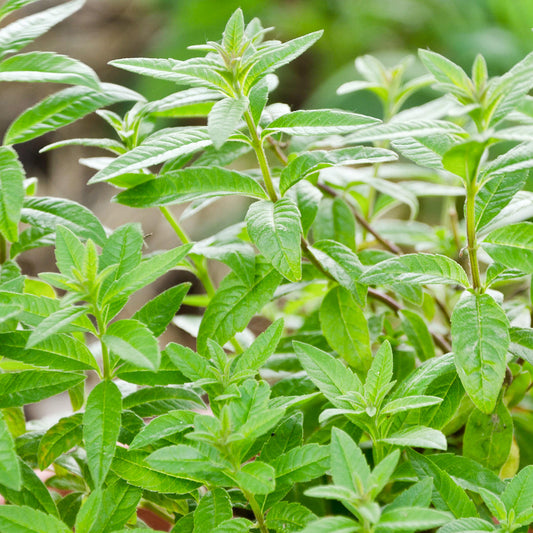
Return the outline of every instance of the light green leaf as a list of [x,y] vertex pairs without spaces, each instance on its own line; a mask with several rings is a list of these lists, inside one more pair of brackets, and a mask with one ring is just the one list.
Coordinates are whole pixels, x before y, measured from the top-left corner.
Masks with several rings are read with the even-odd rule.
[[437,53],[427,50],[419,49],[419,56],[424,65],[431,73],[435,78],[439,84],[448,87],[452,86],[452,94],[463,96],[468,96],[472,93],[473,89],[472,83],[463,69],[445,57]]
[[44,434],[39,443],[37,455],[39,468],[43,471],[60,456],[82,442],[83,435],[82,432],[82,423],[83,415],[78,413],[61,419]]
[[511,268],[518,269],[526,273],[533,273],[533,222],[522,222],[495,230],[486,237],[482,246],[495,261]]
[[79,61],[66,56],[50,52],[30,52],[13,56],[0,63],[0,81],[35,82],[41,82],[64,83],[85,86],[100,91],[98,76],[92,69]]
[[420,454],[412,450],[407,450],[408,456],[419,478],[430,477],[433,479],[434,488],[432,500],[438,510],[451,511],[456,518],[478,517],[478,514],[475,506],[466,493],[460,486],[456,484],[447,472],[437,467],[431,460]]
[[275,429],[269,438],[262,447],[260,456],[263,461],[271,464],[281,455],[294,448],[303,444],[303,418],[301,412],[298,412],[282,421]]
[[490,523],[485,520],[478,518],[463,518],[461,519],[455,520],[444,526],[439,529],[437,533],[481,533],[486,531],[491,532],[496,531],[495,527]]
[[11,505],[0,507],[0,530],[6,533],[49,533],[53,531],[55,533],[70,533],[71,531],[66,525],[57,518],[41,511],[27,506]]
[[244,29],[245,31],[243,13],[241,8],[237,8],[228,20],[223,33],[222,45],[225,50],[233,54],[238,52],[241,45],[241,42],[244,36]]
[[144,368],[150,370],[158,370],[161,358],[157,341],[153,334],[144,324],[137,320],[131,319],[124,319],[112,323],[107,329],[105,334],[102,338],[103,342],[113,354],[139,368]]
[[248,520],[244,518],[232,518],[221,523],[211,532],[216,533],[247,533],[250,529],[252,527],[253,523]]
[[489,294],[473,294],[465,291],[453,311],[451,330],[453,349],[457,371],[466,391],[476,406],[483,412],[489,414],[494,410],[496,403],[505,374],[507,350],[509,346],[509,322],[504,312]]
[[[86,314],[88,309],[82,306],[72,306],[74,307],[60,309],[47,317],[33,330],[27,340],[26,349],[32,348],[41,343],[53,335],[63,332],[70,324],[78,318]],[[92,356],[84,358],[93,369],[98,369],[97,364]]]
[[212,144],[205,127],[190,127],[186,129],[180,128],[169,128],[158,131],[145,139],[141,144],[115,159],[91,178],[88,183],[91,184],[109,180],[120,175],[148,168],[176,157],[196,152]]
[[423,319],[419,314],[407,309],[402,309],[400,313],[403,318],[402,322],[403,328],[420,361],[424,361],[433,358],[435,355],[435,347],[430,333],[428,327]]
[[197,533],[212,531],[221,523],[232,518],[233,512],[230,498],[227,492],[221,488],[215,488],[201,499],[194,513],[194,532]]
[[276,484],[276,472],[273,467],[259,460],[255,460],[251,462],[246,463],[236,475],[236,480],[242,490],[255,494],[268,494],[274,491]]
[[98,219],[90,210],[76,202],[62,198],[44,197],[25,197],[23,207],[21,214],[21,220],[26,223],[39,227],[44,227],[55,231],[58,225],[63,225],[69,229],[80,238],[91,239],[97,244],[101,246],[105,243],[105,231],[102,225]]
[[243,84],[246,95],[252,87],[268,74],[292,61],[299,56],[319,39],[322,35],[323,31],[317,31],[312,33],[298,37],[292,40],[280,44],[276,43],[270,46],[266,46],[251,56],[246,65],[246,75]]
[[221,345],[225,344],[230,339],[238,332],[243,330],[255,314],[259,312],[262,308],[272,297],[281,277],[275,269],[259,257],[256,261],[256,268],[254,281],[252,285],[245,284],[235,273],[230,273],[222,282],[207,308],[203,317],[198,336],[198,351],[202,354],[206,353],[207,347],[207,339],[211,339]]
[[[183,479],[167,473],[158,467],[155,463],[145,461],[149,454],[141,451],[133,450],[129,451],[121,447],[117,447],[111,467],[112,472],[132,485],[149,491],[173,494],[186,494],[199,486],[199,484],[188,479]],[[166,452],[168,448],[162,449]]]
[[325,297],[320,308],[320,323],[325,336],[330,346],[346,361],[359,372],[364,373],[370,366],[372,355],[370,349],[370,341],[367,322],[363,312],[347,289],[339,286],[331,289]]
[[443,450],[447,450],[447,443],[446,438],[441,431],[421,426],[418,426],[413,428],[403,429],[392,434],[386,438],[380,439],[384,442],[398,446],[406,446],[420,448],[429,448]]
[[332,431],[330,448],[331,458],[331,470],[334,484],[348,489],[359,495],[363,495],[369,489],[370,475],[370,469],[362,452],[359,447],[348,434],[338,428],[333,428]]
[[392,379],[393,371],[393,355],[390,343],[387,339],[382,344],[372,360],[366,378],[364,386],[364,394],[369,406],[376,406],[380,404],[383,398],[383,394],[389,390],[388,385]]
[[207,125],[209,136],[215,148],[219,149],[237,129],[244,113],[248,109],[249,102],[247,97],[243,96],[239,98],[225,98],[216,102],[209,113]]
[[4,27],[0,31],[0,55],[3,56],[17,51],[24,47],[38,37],[46,33],[49,29],[69,16],[81,8],[84,4],[84,0],[73,0],[20,19]]
[[16,242],[18,239],[18,224],[20,220],[24,196],[24,187],[23,182],[25,177],[25,173],[16,153],[11,147],[3,146],[0,149],[0,233],[10,242]]
[[87,454],[88,467],[96,487],[100,487],[104,482],[112,462],[115,451],[119,433],[121,420],[122,404],[121,394],[117,386],[112,381],[104,380],[97,385],[90,393],[83,418],[83,433]]
[[306,507],[296,502],[281,501],[275,504],[269,511],[266,520],[266,524],[268,528],[273,530],[277,533],[292,533],[300,530],[317,518],[315,514]]
[[0,475],[1,483],[10,489],[17,491],[21,490],[22,486],[22,481],[20,468],[16,453],[14,441],[4,417],[4,416],[0,411]]
[[302,228],[298,208],[289,198],[283,198],[274,203],[266,200],[257,202],[251,205],[246,216],[247,227],[251,240],[270,263],[285,277],[290,281],[298,281],[301,277],[301,246]]
[[0,355],[12,359],[39,366],[46,366],[53,369],[78,370],[98,369],[98,366],[92,354],[85,344],[77,339],[65,334],[56,334],[34,344],[30,348],[26,348],[31,334],[31,331],[15,331],[7,333],[0,334]]
[[326,198],[321,200],[313,229],[313,235],[316,241],[325,240],[331,240],[336,241],[355,252],[355,237],[356,229],[354,216],[350,208],[342,198],[338,197],[334,199]]
[[338,397],[352,391],[362,393],[363,387],[358,377],[340,361],[323,351],[310,345],[295,341],[293,343],[294,349],[304,369],[311,380],[330,401],[337,407],[342,408],[351,409],[351,405],[347,401],[338,399]]
[[295,483],[308,481],[323,475],[328,468],[330,455],[328,446],[321,446],[314,443],[304,445],[300,447],[293,448],[276,459],[273,464],[276,476],[276,487],[289,486]]
[[333,516],[319,519],[307,525],[300,533],[355,533],[360,531],[360,528],[356,522],[348,517],[340,516]]
[[[400,138],[392,142],[392,146],[404,156],[422,167],[443,170],[442,157],[453,145],[456,141],[452,135],[443,134],[439,135],[419,136],[417,138],[411,137]],[[426,182],[425,185],[430,185]]]
[[0,8],[0,20],[4,18],[9,14],[20,9],[21,8],[34,2],[38,0],[6,0]]
[[481,177],[481,182],[486,182],[502,174],[507,175],[516,171],[533,167],[533,143],[522,143],[499,156],[484,167]]
[[153,419],[147,426],[138,433],[130,444],[130,449],[141,448],[151,444],[162,438],[178,433],[180,433],[193,426],[195,413],[182,410],[175,410]]
[[474,460],[493,471],[498,472],[508,458],[513,439],[513,420],[506,406],[501,401],[493,412],[489,414],[483,413],[477,409],[472,410],[465,427],[463,446],[463,455]]
[[85,87],[73,87],[65,89],[45,98],[40,102],[24,111],[9,127],[4,137],[4,144],[22,143],[71,123],[100,108],[122,101],[141,101],[144,97],[131,90],[111,83],[100,83],[101,92]]
[[156,179],[150,180],[120,193],[115,197],[116,202],[133,207],[140,207],[144,208],[184,203],[201,199],[216,198],[231,195],[239,195],[266,200],[266,194],[260,185],[253,179],[243,173],[214,166],[209,167],[193,167],[165,173],[161,175]]
[[533,497],[533,465],[529,465],[525,467],[512,478],[501,495],[502,500],[505,504],[507,510],[514,510],[516,515],[517,515],[531,508]]
[[377,124],[381,121],[375,118],[344,111],[326,110],[301,110],[286,114],[276,119],[267,126],[263,132],[263,136],[269,135],[276,132],[280,132],[292,135],[325,135],[349,133],[369,125]]
[[73,387],[85,379],[85,376],[73,373],[43,370],[25,370],[20,372],[8,373],[0,374],[0,407],[14,407],[36,402],[49,397],[60,393]]
[[399,412],[417,409],[424,407],[436,405],[442,403],[442,398],[431,396],[408,396],[404,398],[400,398],[389,401],[381,410],[381,414],[394,414]]
[[408,529],[425,530],[437,527],[447,523],[452,519],[452,515],[446,512],[418,507],[405,507],[403,508],[396,508],[384,511],[380,518],[376,528],[376,533],[388,533],[398,531],[403,532]]
[[359,282],[371,285],[384,285],[401,282],[406,283],[435,284],[458,284],[467,287],[469,283],[466,273],[459,264],[446,256],[435,254],[426,254],[416,253],[390,258],[371,267],[359,278]]

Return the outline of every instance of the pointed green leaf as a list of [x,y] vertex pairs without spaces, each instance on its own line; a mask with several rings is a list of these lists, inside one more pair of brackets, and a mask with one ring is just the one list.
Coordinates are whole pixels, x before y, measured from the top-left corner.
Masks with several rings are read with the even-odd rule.
[[516,515],[518,515],[530,508],[533,500],[533,465],[529,465],[524,468],[510,480],[505,489],[501,495],[502,500],[505,504],[507,510],[514,510]]
[[515,268],[527,273],[533,273],[533,222],[523,222],[498,229],[490,233],[485,239],[483,247],[495,261],[511,268]]
[[19,406],[40,401],[41,400],[60,393],[73,387],[84,380],[85,376],[73,373],[43,370],[25,370],[20,372],[0,374],[0,408]]
[[406,446],[416,448],[429,448],[443,450],[447,450],[447,443],[446,438],[441,431],[421,426],[418,426],[413,428],[403,429],[388,436],[388,437],[381,439],[384,442],[398,446]]
[[242,490],[248,491],[253,494],[268,494],[274,491],[276,483],[276,472],[273,467],[259,460],[255,460],[245,464],[236,475],[236,480]]
[[228,20],[223,33],[222,45],[224,49],[232,54],[237,53],[241,44],[241,42],[244,36],[244,20],[242,10],[238,7]]
[[139,145],[128,152],[118,157],[92,177],[87,183],[91,184],[109,180],[120,175],[148,168],[176,157],[196,152],[211,144],[206,128],[200,127],[195,128],[191,127],[186,129],[180,128],[169,128],[161,130],[148,137]]
[[221,523],[232,518],[232,507],[230,498],[227,492],[221,488],[215,488],[201,499],[194,513],[194,531],[198,533],[205,531],[212,531]]
[[299,531],[311,522],[317,518],[313,512],[299,503],[293,502],[282,501],[275,504],[269,511],[266,520],[267,527],[273,530],[277,533],[291,533]]
[[141,448],[168,436],[185,431],[188,428],[192,427],[194,422],[194,413],[189,411],[175,410],[155,418],[142,430],[138,433],[130,444],[130,449]]
[[370,469],[364,455],[359,447],[348,434],[338,428],[333,428],[332,431],[330,448],[331,452],[331,471],[334,484],[348,489],[359,495],[364,495],[369,488],[369,482],[371,478]]
[[6,533],[49,533],[53,531],[55,533],[70,533],[71,531],[66,525],[57,518],[39,510],[33,509],[27,506],[10,505],[0,507],[0,530]]
[[363,312],[351,295],[345,288],[337,286],[331,289],[325,297],[320,308],[320,323],[325,336],[330,346],[346,361],[358,371],[364,373],[370,366],[372,355],[370,349],[370,341],[367,321]]
[[385,340],[376,353],[369,368],[364,386],[365,397],[369,405],[375,405],[381,402],[382,398],[382,391],[387,390],[388,385],[392,379],[393,371],[393,356],[391,347],[389,341]]
[[435,254],[426,254],[416,253],[390,258],[371,267],[359,278],[359,282],[371,285],[385,285],[398,282],[428,284],[458,284],[467,287],[469,283],[466,273],[459,264],[446,256]]
[[482,182],[488,181],[502,174],[507,175],[516,171],[524,169],[530,169],[533,165],[533,143],[529,142],[530,143],[523,143],[515,147],[499,156],[484,167],[481,177]]
[[249,102],[247,97],[243,96],[239,98],[225,98],[216,102],[209,113],[207,124],[209,136],[215,148],[219,149],[237,129],[244,113],[248,109]]
[[131,319],[126,319],[114,322],[108,327],[105,334],[102,338],[103,342],[113,354],[139,368],[145,368],[149,370],[158,370],[161,358],[157,341],[151,331],[142,323],[137,320]]
[[10,147],[4,146],[0,148],[0,233],[10,242],[16,242],[18,239],[18,228],[24,196],[24,187],[23,183],[25,176],[24,170],[15,151]]
[[431,529],[446,524],[452,519],[452,515],[446,512],[430,509],[415,507],[406,507],[404,508],[395,508],[391,510],[385,510],[380,518],[376,528],[376,533],[389,533],[397,531],[405,531],[408,529],[424,530]]
[[403,328],[420,361],[424,361],[433,358],[435,355],[435,347],[430,333],[428,327],[423,319],[419,314],[407,309],[401,309],[401,315],[403,318],[402,322]]
[[259,312],[262,308],[272,297],[280,281],[280,276],[276,270],[262,260],[258,258],[256,264],[256,269],[254,281],[252,285],[245,284],[236,274],[230,273],[221,283],[215,295],[210,302],[203,317],[198,336],[198,351],[202,354],[206,352],[207,346],[207,339],[212,339],[220,345],[224,344],[238,332],[244,329],[255,314]]
[[144,208],[156,206],[162,206],[189,202],[201,199],[216,198],[231,195],[239,195],[262,199],[266,199],[266,194],[260,185],[252,178],[242,173],[217,167],[212,165],[211,167],[192,167],[162,174],[156,179],[148,181],[118,194],[115,199],[119,203],[133,207],[140,207]]
[[350,208],[342,198],[338,197],[334,199],[324,198],[320,203],[315,222],[313,226],[313,236],[317,241],[324,240],[331,240],[336,241],[355,252],[355,238],[356,228],[354,216]]
[[300,447],[293,448],[276,459],[273,464],[276,475],[276,487],[289,486],[297,482],[303,482],[311,480],[324,474],[329,466],[329,460],[330,456],[328,447],[313,443],[304,445]]
[[85,412],[83,418],[83,435],[86,447],[88,466],[94,483],[96,487],[102,486],[112,462],[119,434],[122,408],[122,397],[118,388],[112,381],[106,380],[99,383],[91,392],[88,398]]
[[10,489],[18,491],[23,487],[21,485],[22,481],[19,464],[16,453],[14,441],[7,424],[2,413],[0,411],[0,477],[1,483]]
[[60,456],[82,442],[83,434],[82,428],[83,416],[81,412],[61,419],[45,433],[40,442],[37,456],[39,468],[43,471]]
[[489,414],[495,408],[505,374],[507,350],[509,346],[509,322],[504,312],[491,296],[487,294],[475,294],[465,291],[453,311],[451,331],[453,349],[457,371],[466,391],[476,406],[483,412]]
[[290,281],[298,281],[301,277],[301,245],[302,229],[298,207],[289,198],[283,198],[274,203],[269,201],[258,201],[251,205],[246,216],[247,227],[251,240],[270,263],[285,277]]
[[424,65],[434,76],[438,83],[447,87],[451,86],[457,88],[459,92],[453,94],[458,94],[462,96],[469,96],[473,89],[472,83],[463,69],[445,57],[429,50],[425,50],[419,49],[419,56]]

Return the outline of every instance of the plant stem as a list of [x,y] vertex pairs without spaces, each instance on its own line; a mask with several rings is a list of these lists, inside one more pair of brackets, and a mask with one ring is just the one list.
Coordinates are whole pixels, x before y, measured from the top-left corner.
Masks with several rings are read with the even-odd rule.
[[482,289],[480,273],[477,252],[477,245],[475,225],[475,199],[477,191],[475,182],[467,187],[466,210],[467,210],[466,217],[467,240],[468,244],[468,251],[473,288],[476,292],[480,292]]
[[263,514],[253,494],[247,491],[242,490],[245,496],[249,503],[255,517],[261,533],[269,533],[269,530],[265,523]]
[[278,197],[273,185],[272,179],[264,148],[261,140],[257,132],[257,128],[249,111],[247,111],[244,116],[252,139],[252,145],[259,163],[267,192],[272,202],[277,202]]

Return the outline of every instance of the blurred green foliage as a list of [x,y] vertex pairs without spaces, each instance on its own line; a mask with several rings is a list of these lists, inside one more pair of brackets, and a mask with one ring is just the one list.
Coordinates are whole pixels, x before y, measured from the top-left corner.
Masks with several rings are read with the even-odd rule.
[[[342,83],[356,77],[352,62],[355,57],[367,53],[377,55],[386,63],[393,64],[407,54],[414,54],[418,48],[428,48],[443,54],[469,69],[476,54],[480,52],[486,57],[492,76],[506,70],[533,48],[533,0],[270,0],[143,0],[143,5],[152,9],[158,29],[145,55],[156,57],[172,57],[184,59],[194,54],[185,48],[191,43],[201,43],[207,39],[218,40],[226,20],[237,7],[242,7],[247,20],[258,16],[266,26],[275,26],[274,37],[284,40],[321,28],[325,29],[324,35],[308,54],[296,61],[292,69],[281,72],[283,90],[276,93],[277,100],[289,102],[293,107],[318,106],[332,106],[378,112],[379,107],[371,95],[362,93],[341,98],[335,94],[335,89]],[[152,81],[143,81],[142,89],[149,96],[158,96],[168,93],[168,86]]]

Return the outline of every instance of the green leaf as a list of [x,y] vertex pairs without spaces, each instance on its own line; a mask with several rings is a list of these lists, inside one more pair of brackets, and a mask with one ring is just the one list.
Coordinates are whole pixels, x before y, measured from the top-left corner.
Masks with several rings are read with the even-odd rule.
[[268,494],[274,491],[276,484],[276,472],[273,467],[259,460],[255,460],[242,466],[240,471],[235,476],[237,482],[242,490],[255,494]]
[[88,398],[85,412],[83,418],[83,433],[87,454],[88,467],[96,487],[100,487],[104,482],[112,462],[120,429],[122,406],[122,399],[120,391],[113,381],[103,380],[91,392]]
[[0,507],[0,529],[6,533],[49,533],[53,531],[55,533],[70,533],[71,530],[62,522],[57,518],[39,510],[33,509],[27,506],[10,505]]
[[39,227],[43,227],[55,231],[58,225],[62,225],[69,229],[77,236],[84,239],[92,239],[98,246],[103,246],[106,238],[104,228],[98,219],[90,210],[76,202],[62,198],[44,197],[25,197],[21,217],[22,222]]
[[447,450],[447,443],[446,438],[442,432],[434,429],[421,426],[418,426],[413,428],[403,429],[389,435],[388,437],[381,439],[381,441],[398,446],[406,446],[420,448],[429,448],[443,450]]
[[376,533],[387,533],[397,531],[405,531],[408,529],[425,530],[437,527],[447,523],[452,519],[452,515],[446,512],[418,507],[405,507],[403,508],[396,508],[384,511],[380,518],[376,528]]
[[210,377],[212,375],[210,371],[211,366],[205,357],[200,356],[189,348],[175,343],[169,343],[164,351],[179,370],[192,381],[196,381],[202,379]]
[[68,277],[72,277],[72,267],[82,272],[82,261],[85,253],[85,249],[80,239],[71,230],[64,226],[58,225],[56,228],[56,239],[55,254],[57,267],[61,273]]
[[37,343],[26,349],[30,336],[30,331],[14,331],[8,333],[0,334],[0,355],[12,359],[39,366],[45,366],[53,369],[78,370],[98,369],[98,365],[94,357],[85,344],[77,339],[65,334],[56,334]]
[[59,457],[64,453],[81,443],[83,438],[82,429],[82,421],[83,415],[78,413],[61,419],[45,433],[40,441],[37,455],[38,465],[41,470],[45,470],[50,465]]
[[405,332],[410,343],[414,348],[418,358],[421,362],[435,357],[435,348],[432,337],[426,324],[419,314],[407,309],[402,309],[400,313],[403,318],[402,323]]
[[501,495],[502,500],[505,504],[507,511],[514,510],[516,515],[517,515],[531,508],[531,503],[533,500],[533,466],[528,465],[515,475],[509,482]]
[[364,268],[356,254],[346,246],[334,240],[318,240],[310,248],[311,252],[325,270],[343,287],[349,291],[361,307],[365,306],[366,288],[356,281],[362,273]]
[[191,286],[191,283],[181,283],[163,292],[145,304],[134,314],[132,318],[146,325],[155,337],[159,336],[165,331],[167,326],[179,309],[184,298]]
[[150,370],[158,370],[161,358],[157,341],[153,334],[144,324],[137,320],[131,319],[126,319],[114,322],[108,327],[105,334],[102,338],[103,342],[113,354],[139,368],[144,368]]
[[465,427],[463,446],[463,455],[476,461],[491,470],[498,472],[508,458],[513,439],[513,422],[510,413],[504,404],[500,402],[493,413],[486,414],[476,409],[471,412]]
[[192,247],[192,244],[186,244],[179,247],[154,255],[143,261],[131,270],[127,271],[118,279],[110,285],[107,291],[103,294],[102,299],[107,302],[113,299],[122,298],[129,296],[138,290],[148,285],[166,273],[172,268],[176,268]]
[[[154,466],[144,460],[148,457],[148,453],[134,450],[129,451],[121,447],[117,447],[111,467],[112,472],[132,485],[146,490],[171,494],[185,494],[198,487],[198,483],[169,474],[158,468],[154,463]],[[165,452],[169,448],[164,448]]]
[[16,242],[18,239],[18,224],[20,220],[24,196],[24,188],[23,181],[25,177],[24,170],[15,151],[10,147],[2,146],[0,149],[0,233],[10,242]]
[[175,410],[155,418],[143,429],[138,433],[130,444],[130,449],[141,448],[151,444],[165,437],[183,432],[187,429],[193,426],[195,413],[181,410]]
[[451,511],[456,518],[478,517],[476,508],[463,489],[453,481],[449,474],[437,467],[431,460],[416,452],[411,450],[407,450],[408,456],[419,478],[430,477],[433,479],[434,487],[432,499],[437,509],[447,511]]
[[533,143],[522,143],[499,156],[484,167],[481,177],[482,182],[486,182],[502,174],[507,175],[516,171],[524,169],[530,169],[533,165]]
[[478,518],[462,518],[464,519],[455,520],[446,525],[438,530],[438,533],[479,533],[485,531],[491,532],[496,531],[495,527],[490,523],[485,520]]
[[495,261],[511,268],[518,269],[526,273],[533,273],[533,222],[523,222],[501,228],[494,231],[489,234],[482,245],[483,247]]
[[248,94],[250,89],[269,73],[274,71],[292,61],[303,53],[319,39],[322,35],[323,31],[317,31],[280,44],[276,43],[270,46],[266,46],[251,56],[246,65],[246,75],[243,84],[245,94]]
[[148,168],[176,157],[196,152],[212,144],[205,127],[190,127],[186,129],[180,128],[169,128],[161,130],[149,136],[140,144],[125,154],[118,157],[92,177],[87,183],[91,184],[106,181],[121,175]]
[[6,0],[0,8],[0,20],[4,18],[9,14],[20,9],[21,8],[38,0]]
[[320,308],[320,323],[325,336],[330,346],[346,361],[359,372],[364,373],[370,366],[372,355],[370,349],[370,341],[367,322],[363,312],[354,300],[351,294],[344,288],[339,286],[331,289],[325,297]]
[[36,402],[57,394],[73,387],[84,380],[85,376],[73,373],[65,372],[42,370],[25,370],[20,372],[0,374],[0,407],[14,407]]
[[262,333],[258,336],[252,344],[232,361],[231,369],[234,374],[245,371],[258,371],[270,356],[274,353],[282,335],[284,323],[281,318],[272,324]]
[[376,406],[380,404],[383,398],[384,392],[389,390],[388,386],[392,379],[393,373],[393,356],[391,347],[389,341],[385,340],[382,344],[374,356],[367,374],[364,386],[364,392],[365,398],[369,405]]
[[248,233],[252,241],[269,262],[285,277],[290,281],[298,281],[301,277],[301,248],[300,241],[302,237],[302,229],[298,207],[289,198],[283,198],[274,203],[266,200],[253,203],[248,210],[246,218]]
[[241,45],[241,42],[244,36],[244,20],[242,10],[238,7],[228,20],[223,33],[222,45],[225,50],[231,53],[237,53]]
[[85,87],[73,87],[65,89],[45,98],[40,102],[24,111],[9,127],[4,137],[4,144],[22,143],[76,121],[98,109],[122,101],[141,101],[144,97],[133,91],[115,84],[100,83],[101,92]]
[[435,254],[427,254],[415,253],[390,258],[371,267],[359,278],[359,282],[371,285],[386,285],[399,282],[408,283],[433,284],[457,284],[467,287],[469,283],[466,273],[459,264],[446,256]]
[[268,125],[263,132],[263,136],[269,135],[276,132],[280,132],[292,135],[322,135],[343,134],[350,133],[361,128],[370,125],[377,124],[381,121],[375,118],[344,111],[326,110],[302,110],[289,113],[277,118]]
[[295,341],[293,343],[294,349],[304,369],[311,380],[330,401],[337,407],[342,408],[351,409],[350,403],[337,398],[349,392],[363,392],[362,384],[356,374],[346,367],[342,362],[323,351],[310,345]]
[[499,497],[495,494],[483,488],[479,488],[478,491],[484,502],[487,507],[492,515],[499,521],[504,521],[507,516],[505,506]]
[[0,31],[0,46],[1,56],[18,51],[38,37],[46,33],[49,29],[75,12],[83,6],[85,0],[73,0],[68,2],[20,19],[4,27]]
[[517,192],[521,190],[526,180],[527,173],[520,171],[508,175],[503,174],[491,180],[481,188],[476,196],[475,203],[475,223],[476,231],[480,230],[488,224],[503,208],[507,206]]
[[184,203],[201,199],[216,198],[231,195],[239,195],[262,199],[268,198],[257,181],[242,173],[213,166],[211,167],[194,167],[178,170],[160,175],[157,179],[151,180],[119,193],[115,198],[116,202],[133,207],[140,207],[144,208]]
[[428,508],[431,502],[431,496],[433,485],[433,480],[429,476],[419,481],[402,492],[394,499],[394,501],[387,505],[386,509],[388,510],[401,507],[412,506]]
[[429,406],[437,405],[442,402],[442,398],[433,396],[408,396],[404,398],[400,398],[389,401],[381,410],[381,414],[395,414],[399,412],[418,409]]
[[66,56],[50,52],[30,52],[13,56],[0,63],[0,81],[35,82],[41,82],[64,83],[84,86],[100,91],[98,76],[92,69],[79,61]]
[[281,501],[275,504],[269,511],[266,520],[266,524],[268,528],[273,530],[277,533],[291,533],[299,531],[311,522],[317,518],[315,514],[306,507],[296,502]]
[[452,94],[469,97],[473,90],[472,82],[462,68],[440,54],[427,50],[419,49],[419,56],[424,65],[431,73],[435,78],[439,84],[443,86],[447,89],[451,90]]
[[221,488],[215,488],[201,499],[194,513],[194,531],[197,533],[212,531],[221,523],[232,518],[233,512],[230,498],[227,492]]
[[4,417],[4,416],[0,411],[0,478],[3,485],[15,491],[21,490],[22,486],[22,481],[20,468],[16,453],[14,441]]
[[[87,313],[88,309],[83,306],[74,306],[70,308],[62,308],[45,318],[31,333],[27,340],[26,348],[32,348],[41,343],[56,333],[60,333],[66,330],[70,324]],[[97,369],[98,366],[91,353],[90,357],[84,358],[93,369]],[[68,337],[61,337],[65,339]],[[77,352],[82,351],[78,349]]]
[[321,201],[315,222],[313,226],[313,236],[318,241],[326,239],[336,241],[355,252],[355,232],[356,232],[354,215],[346,203],[342,198],[338,197],[332,200],[327,198]]
[[206,408],[199,395],[189,388],[185,387],[178,387],[150,386],[152,387],[141,388],[125,397],[123,403],[124,409],[130,409],[143,418],[151,417],[168,412],[173,409],[181,409]]
[[275,429],[268,440],[262,447],[260,456],[261,460],[270,464],[283,454],[292,449],[303,444],[303,418],[301,413],[299,412],[282,421]]
[[300,533],[353,533],[361,531],[359,525],[353,520],[347,517],[341,516],[333,516],[319,519],[307,525]]
[[442,134],[440,135],[418,136],[417,138],[411,137],[400,138],[392,142],[392,146],[404,156],[419,165],[423,167],[441,170],[445,170],[442,161],[443,155],[452,147],[455,142],[454,136]]
[[256,261],[256,268],[254,281],[252,285],[245,284],[235,273],[230,273],[221,283],[215,295],[211,300],[204,314],[198,336],[198,351],[202,354],[206,353],[207,347],[207,339],[211,339],[221,345],[225,344],[229,340],[238,332],[243,330],[255,314],[259,312],[262,308],[272,297],[281,277],[276,270],[259,258]]
[[465,291],[453,310],[451,331],[453,351],[455,355],[455,362],[458,374],[466,391],[476,406],[484,413],[490,414],[495,408],[505,374],[507,350],[509,346],[509,322],[504,312],[491,296],[487,294],[475,294]]
[[329,467],[329,450],[327,446],[323,446],[313,443],[299,447],[293,448],[276,459],[273,464],[276,476],[276,487],[289,486],[295,483],[308,481],[323,475]]
[[332,431],[330,448],[331,458],[331,471],[334,484],[349,489],[359,496],[365,494],[368,488],[371,477],[370,469],[362,452],[359,447],[348,434],[338,428],[333,427]]
[[216,102],[209,113],[207,125],[209,136],[215,148],[219,149],[237,129],[244,113],[248,109],[249,101],[247,97],[242,96],[238,98],[225,98]]

